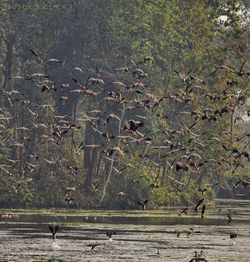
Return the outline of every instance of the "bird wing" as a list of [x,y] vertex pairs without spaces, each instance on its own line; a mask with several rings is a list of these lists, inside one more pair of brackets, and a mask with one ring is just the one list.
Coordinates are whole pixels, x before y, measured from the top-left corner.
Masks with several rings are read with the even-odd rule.
[[55,228],[55,233],[57,233],[59,228],[59,226],[58,224]]
[[52,235],[54,232],[54,228],[50,225],[48,226],[50,231],[51,231]]

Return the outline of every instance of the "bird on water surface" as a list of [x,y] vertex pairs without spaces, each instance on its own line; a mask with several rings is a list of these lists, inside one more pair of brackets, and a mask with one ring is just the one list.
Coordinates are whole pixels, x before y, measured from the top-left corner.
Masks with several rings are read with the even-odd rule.
[[90,249],[92,250],[98,246],[102,244],[99,243],[96,243],[92,244],[85,245],[92,248]]
[[237,234],[235,233],[230,233],[230,239],[234,240],[233,241],[233,245],[235,245],[236,237],[237,239]]
[[194,252],[194,257],[190,260],[188,261],[191,262],[200,262],[201,261],[208,262],[208,260],[206,260],[203,256],[202,258],[203,254],[203,251],[200,251],[199,255],[197,251]]
[[58,231],[59,227],[59,225],[54,226],[56,227],[50,225],[48,226],[50,231],[51,231],[53,240],[57,239],[56,238],[56,235]]
[[112,240],[113,235],[116,235],[116,232],[114,231],[107,231],[106,234],[109,238],[109,241],[113,241]]

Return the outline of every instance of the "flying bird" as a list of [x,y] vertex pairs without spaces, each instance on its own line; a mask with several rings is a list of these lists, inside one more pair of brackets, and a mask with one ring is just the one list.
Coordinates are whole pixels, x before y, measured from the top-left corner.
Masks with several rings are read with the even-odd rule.
[[142,210],[145,210],[146,209],[146,205],[148,202],[147,198],[146,200],[141,200],[136,203],[138,204],[136,205],[141,206]]
[[204,204],[202,207],[201,214],[201,218],[204,218],[205,210],[206,210],[206,206]]
[[52,237],[54,241],[56,239],[56,235],[59,229],[59,225],[53,226],[50,225],[48,226],[50,231],[52,233]]
[[113,241],[112,240],[113,235],[116,235],[116,232],[114,231],[107,231],[106,233],[107,237],[108,235],[109,241]]
[[102,245],[99,243],[92,243],[94,244],[89,244],[85,246],[91,247],[91,250],[95,249],[97,246]]
[[201,198],[197,203],[194,208],[194,212],[197,213],[198,211],[199,206],[203,203],[204,199],[205,198]]
[[38,59],[39,63],[41,63],[42,65],[43,61],[39,55],[38,55],[36,51],[35,53],[35,51],[31,49],[32,50],[30,50],[33,55]]

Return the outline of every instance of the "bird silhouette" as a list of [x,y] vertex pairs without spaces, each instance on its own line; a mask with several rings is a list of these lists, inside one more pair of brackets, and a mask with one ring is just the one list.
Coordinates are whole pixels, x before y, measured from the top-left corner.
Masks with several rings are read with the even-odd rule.
[[102,245],[99,243],[92,243],[94,244],[89,244],[85,246],[91,247],[91,250],[95,249],[97,246]]
[[236,239],[237,238],[237,234],[235,233],[230,233],[230,239]]
[[186,216],[187,214],[187,210],[188,212],[189,207],[184,207],[186,208],[180,209],[178,211],[178,215],[180,216],[184,213]]
[[206,210],[206,206],[204,204],[202,207],[201,214],[201,218],[204,218],[205,210]]
[[142,210],[145,210],[146,209],[146,205],[148,202],[147,198],[146,200],[141,200],[137,202],[137,205],[141,206]]
[[107,237],[108,235],[109,241],[112,241],[113,235],[116,235],[116,231],[107,231],[106,233]]
[[201,251],[198,255],[198,253],[196,250],[194,253],[194,257],[190,260],[188,261],[191,262],[197,262],[201,261],[208,262],[208,260],[206,260],[203,256],[202,258],[203,254],[203,251]]
[[50,225],[48,226],[50,231],[52,233],[52,237],[54,241],[56,238],[57,233],[59,229],[59,225],[53,226]]
[[193,209],[196,214],[198,211],[199,206],[203,203],[204,199],[205,198],[201,198],[197,203],[194,208],[195,209]]

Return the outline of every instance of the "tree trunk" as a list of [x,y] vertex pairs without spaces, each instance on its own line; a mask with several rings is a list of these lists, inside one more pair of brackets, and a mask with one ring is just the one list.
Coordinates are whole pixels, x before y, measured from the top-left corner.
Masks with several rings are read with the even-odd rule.
[[[84,150],[84,169],[86,173],[86,178],[84,183],[84,187],[87,188],[90,186],[93,177],[93,173],[91,169],[92,165],[91,166],[92,158],[92,148],[86,147]],[[92,129],[89,124],[86,125],[85,138],[84,142],[85,144],[89,144],[93,143],[93,138]]]
[[[6,42],[6,49],[7,49],[5,61],[4,77],[3,90],[8,91],[10,91],[14,89],[14,80],[9,78],[14,75],[14,49],[16,41],[16,36],[17,35],[13,34],[12,35],[11,34]],[[6,103],[10,109],[11,114],[12,112],[13,119],[12,124],[11,122],[13,128],[18,127],[18,120],[19,120],[17,104],[15,103],[12,104],[11,98],[8,98],[8,102],[7,100]],[[18,160],[20,155],[19,148],[20,147],[15,147],[14,150],[13,154],[13,158]],[[20,142],[19,139],[18,129],[14,129],[14,135],[15,141],[16,143]]]
[[[106,193],[108,185],[110,181],[111,176],[113,171],[114,161],[115,154],[114,154],[111,159],[109,167],[109,169],[106,182],[105,182],[101,198],[99,202],[99,206],[102,206]],[[125,107],[123,104],[123,108],[121,116],[119,121],[118,130],[118,135],[120,135],[122,121],[124,117],[125,111]],[[118,148],[120,144],[120,138],[117,143]]]
[[167,170],[168,164],[167,166],[167,162],[166,159],[164,163],[163,170],[161,180],[161,186],[164,186],[165,182],[166,172],[167,174]]
[[8,37],[10,38],[6,41],[7,49],[5,62],[4,77],[3,90],[7,91],[13,89],[14,84],[13,80],[8,79],[12,76],[13,76],[14,70],[14,47],[16,40],[16,35],[14,34]]

